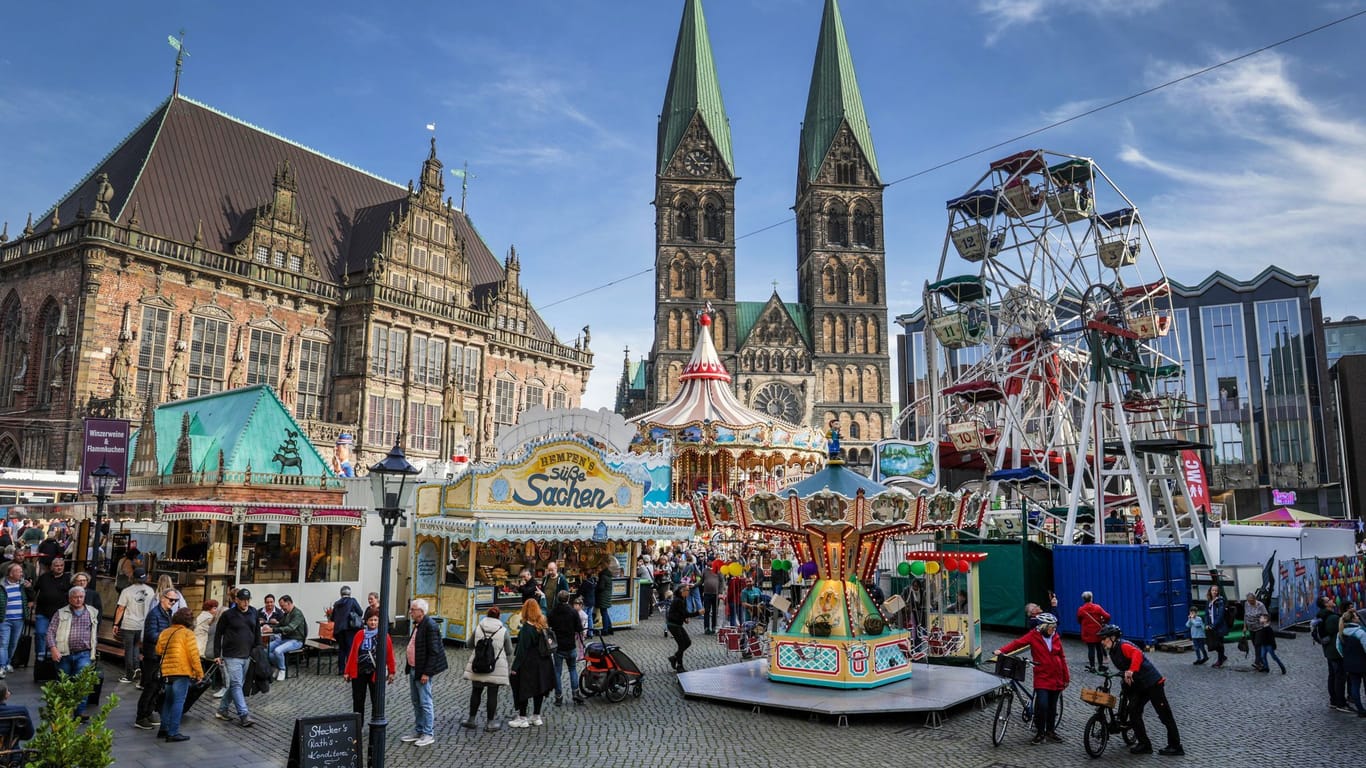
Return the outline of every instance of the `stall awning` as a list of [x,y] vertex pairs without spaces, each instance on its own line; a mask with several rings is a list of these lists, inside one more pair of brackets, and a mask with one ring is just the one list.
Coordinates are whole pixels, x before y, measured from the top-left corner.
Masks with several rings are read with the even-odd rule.
[[436,517],[418,518],[415,529],[418,534],[435,535],[478,542],[501,541],[648,541],[692,539],[695,530],[690,526],[671,526],[634,522],[577,521],[569,520],[543,522],[531,520],[504,519],[494,520]]
[[187,501],[183,502],[159,502],[157,516],[158,521],[203,520],[244,524],[275,523],[309,525],[329,525],[358,526],[363,524],[365,511],[361,508],[320,505],[289,505],[249,502],[203,501]]

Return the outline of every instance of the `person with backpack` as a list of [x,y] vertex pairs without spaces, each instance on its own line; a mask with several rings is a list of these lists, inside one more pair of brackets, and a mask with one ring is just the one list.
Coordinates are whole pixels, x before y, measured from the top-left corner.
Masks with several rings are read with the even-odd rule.
[[[358,602],[352,596],[352,589],[348,586],[342,586],[340,590],[340,597],[328,612],[333,623],[333,636],[337,644],[338,659],[350,658],[353,639],[363,628],[363,613]],[[340,669],[338,673],[345,674]]]
[[1363,679],[1366,674],[1366,628],[1362,627],[1358,612],[1354,610],[1348,610],[1343,614],[1339,623],[1339,632],[1336,642],[1337,649],[1343,660],[1343,666],[1347,681],[1347,694],[1359,718],[1366,717],[1366,709],[1363,705],[1361,695]]
[[[518,715],[509,722],[509,727],[518,728],[544,725],[541,710],[545,695],[554,688],[552,653],[546,634],[548,627],[547,621],[535,599],[528,599],[523,604],[521,614],[522,621],[510,673],[510,678]],[[528,701],[534,704],[531,717],[527,716]]]
[[509,666],[513,650],[509,632],[500,619],[501,611],[493,605],[479,621],[471,635],[470,646],[474,649],[467,660],[463,677],[471,682],[471,692],[467,717],[460,725],[471,730],[477,726],[477,714],[483,693],[487,692],[485,731],[492,732],[500,730],[502,726],[497,716],[498,686],[509,685]]
[[[352,683],[353,712],[363,716],[367,691],[371,696],[372,703],[377,696],[380,683],[380,657],[378,651],[378,631],[380,620],[379,611],[370,611],[365,615],[362,628],[351,645],[343,667],[343,676]],[[386,683],[391,683],[396,675],[396,666],[391,635],[386,635],[387,645],[385,657],[387,670]]]
[[1211,668],[1220,668],[1226,663],[1226,658],[1224,638],[1231,623],[1231,619],[1226,598],[1222,595],[1219,585],[1211,585],[1207,592],[1206,608],[1207,620],[1206,632],[1209,650],[1214,652],[1217,657]]
[[1167,731],[1167,744],[1158,753],[1167,756],[1185,755],[1175,718],[1165,693],[1165,679],[1152,662],[1136,645],[1122,639],[1122,629],[1111,623],[1100,630],[1101,641],[1117,671],[1123,672],[1123,686],[1129,695],[1129,719],[1136,741],[1129,751],[1134,754],[1151,754],[1153,750],[1143,720],[1143,710],[1150,703]]
[[1328,667],[1328,677],[1327,682],[1330,708],[1342,712],[1352,712],[1347,706],[1346,691],[1347,680],[1343,662],[1343,655],[1339,652],[1335,640],[1339,633],[1341,619],[1332,597],[1325,595],[1318,599],[1319,609],[1310,634],[1320,645]]

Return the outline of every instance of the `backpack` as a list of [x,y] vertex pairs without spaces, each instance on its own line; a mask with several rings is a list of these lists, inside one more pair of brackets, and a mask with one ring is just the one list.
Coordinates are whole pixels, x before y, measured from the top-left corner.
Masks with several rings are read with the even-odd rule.
[[483,636],[476,641],[471,666],[471,671],[478,674],[488,674],[494,672],[499,654],[494,648],[493,637],[481,628],[480,631]]
[[548,627],[540,631],[541,640],[539,649],[541,657],[549,657],[558,649],[558,641],[553,631]]
[[361,647],[358,652],[357,657],[357,670],[359,678],[368,680],[372,678],[377,669],[376,649],[377,643],[377,637],[376,642],[372,642],[368,649]]

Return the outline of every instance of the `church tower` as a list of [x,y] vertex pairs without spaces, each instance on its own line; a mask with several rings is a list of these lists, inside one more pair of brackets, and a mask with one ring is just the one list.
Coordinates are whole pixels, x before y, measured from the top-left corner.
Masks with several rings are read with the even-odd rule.
[[710,304],[713,309],[713,337],[722,362],[732,367],[735,348],[735,248],[734,209],[736,180],[730,131],[700,0],[686,0],[659,124],[656,172],[656,263],[655,331],[645,400],[648,408],[668,401],[679,385],[679,377],[693,350],[697,313]]
[[826,0],[800,140],[796,197],[798,301],[809,310],[816,381],[812,421],[821,425],[835,418],[840,422],[848,451],[862,464],[868,446],[886,436],[892,417],[889,392],[890,366],[887,339],[886,273],[883,233],[883,186],[837,0]]

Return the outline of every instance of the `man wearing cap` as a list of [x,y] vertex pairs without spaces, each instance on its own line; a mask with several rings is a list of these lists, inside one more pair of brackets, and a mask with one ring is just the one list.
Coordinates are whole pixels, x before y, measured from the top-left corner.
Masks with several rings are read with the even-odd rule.
[[142,631],[148,611],[152,608],[156,597],[155,590],[146,584],[147,576],[146,569],[136,568],[133,572],[132,583],[121,592],[117,605],[114,622],[114,634],[123,642],[125,674],[120,683],[133,683],[140,673]]
[[350,649],[353,638],[362,625],[363,614],[359,604],[352,596],[352,589],[348,586],[341,586],[340,597],[334,604],[329,612],[333,625],[334,637],[338,647],[338,672],[344,674],[345,660],[350,658]]
[[[251,595],[248,589],[238,589],[234,596],[234,604],[221,612],[216,624],[212,645],[215,662],[223,666],[228,677],[228,694],[222,698],[215,716],[219,719],[231,721],[235,719],[241,727],[250,727],[255,724],[250,718],[243,690],[243,684],[252,650],[262,644],[258,612],[250,606]],[[236,718],[229,714],[230,705],[236,708]]]

